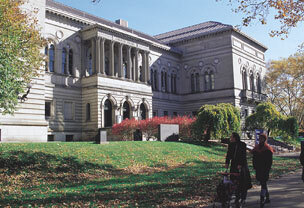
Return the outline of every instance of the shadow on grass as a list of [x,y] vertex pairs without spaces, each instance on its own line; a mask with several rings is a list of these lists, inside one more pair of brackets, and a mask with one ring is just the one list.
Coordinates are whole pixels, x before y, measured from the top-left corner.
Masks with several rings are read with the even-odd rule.
[[67,172],[70,173],[79,173],[94,169],[102,169],[110,172],[115,169],[110,165],[100,165],[92,163],[86,162],[81,162],[75,157],[61,157],[50,154],[48,154],[41,152],[34,152],[14,151],[10,151],[12,152],[7,152],[1,155],[0,160],[0,170],[5,169],[8,174],[17,174],[23,171],[29,170],[34,171],[42,172],[63,173]]
[[[52,191],[48,191],[41,194],[42,185],[34,184],[20,195],[3,195],[0,199],[0,205],[6,206],[7,205],[15,207],[31,205],[47,207],[65,204],[72,205],[86,206],[86,204],[112,206],[123,205],[145,207],[149,207],[159,205],[169,207],[174,207],[177,203],[197,197],[209,197],[214,189],[219,179],[216,173],[221,165],[219,162],[203,162],[198,160],[190,161],[173,169],[164,169],[163,171],[140,174],[135,174],[118,169],[110,165],[103,165],[88,163],[82,163],[73,157],[60,157],[39,152],[32,153],[20,151],[13,151],[1,156],[0,161],[0,169],[6,169],[12,174],[18,175],[21,171],[25,172],[30,170],[39,173],[70,174],[79,174],[91,171],[107,170],[111,177],[101,178],[90,178],[66,182],[63,178],[59,178],[60,181],[51,183],[46,180],[44,186],[52,187]],[[166,167],[166,164],[159,164],[158,167]]]

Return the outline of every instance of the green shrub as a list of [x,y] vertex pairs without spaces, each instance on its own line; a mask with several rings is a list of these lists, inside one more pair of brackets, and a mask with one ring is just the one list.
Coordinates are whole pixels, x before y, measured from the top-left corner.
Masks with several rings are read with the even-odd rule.
[[237,108],[230,104],[219,104],[217,105],[203,105],[200,109],[198,113],[197,119],[194,123],[192,127],[193,127],[193,132],[196,136],[197,139],[207,141],[211,138],[216,139],[220,139],[224,137],[229,137],[232,132],[238,132],[240,129],[240,114]]

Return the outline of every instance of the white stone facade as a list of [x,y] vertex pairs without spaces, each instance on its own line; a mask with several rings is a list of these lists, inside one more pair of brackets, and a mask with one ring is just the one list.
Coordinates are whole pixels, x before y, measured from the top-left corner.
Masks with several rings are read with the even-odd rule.
[[139,119],[157,116],[194,115],[203,104],[230,103],[241,108],[243,116],[248,115],[254,111],[255,104],[265,99],[263,92],[263,79],[265,72],[265,60],[264,53],[267,48],[248,36],[236,30],[231,26],[215,22],[207,22],[152,37],[127,27],[127,22],[121,20],[115,23],[99,18],[50,0],[31,0],[32,8],[37,7],[39,11],[38,16],[44,36],[49,40],[49,44],[46,48],[46,54],[49,58],[42,76],[33,80],[33,86],[27,100],[21,104],[14,116],[0,116],[1,141],[7,142],[20,141],[46,141],[89,140],[95,138],[99,129],[111,126],[125,118],[134,118]]

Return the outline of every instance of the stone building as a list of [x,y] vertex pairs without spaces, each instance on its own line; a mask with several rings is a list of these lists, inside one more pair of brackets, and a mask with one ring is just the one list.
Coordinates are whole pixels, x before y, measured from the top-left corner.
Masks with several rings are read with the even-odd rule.
[[94,138],[100,128],[109,127],[127,118],[143,119],[158,116],[195,115],[198,109],[204,104],[231,103],[239,107],[243,118],[254,111],[255,104],[266,99],[263,93],[263,79],[265,72],[265,61],[264,52],[268,49],[252,38],[229,25],[211,21],[153,36],[129,28],[127,22],[123,20],[118,20],[114,23],[51,0],[31,0],[28,9],[35,8],[39,9],[38,17],[44,36],[49,42],[43,51],[48,58],[40,77],[33,80],[30,91],[25,102],[21,103],[15,115],[0,116],[1,141],[55,141],[86,140]]

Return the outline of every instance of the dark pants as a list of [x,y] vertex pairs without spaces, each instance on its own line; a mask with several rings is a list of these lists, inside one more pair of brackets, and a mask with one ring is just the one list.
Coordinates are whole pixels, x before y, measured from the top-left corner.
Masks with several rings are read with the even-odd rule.
[[269,194],[268,190],[267,183],[266,181],[260,181],[261,186],[261,190],[260,195],[261,197],[265,197],[266,195],[266,198],[269,198]]
[[303,166],[302,173],[302,179],[304,183],[304,168]]
[[239,199],[244,200],[246,200],[247,194],[247,190],[243,191],[245,190],[239,190],[239,188],[236,192],[236,198],[237,202]]

